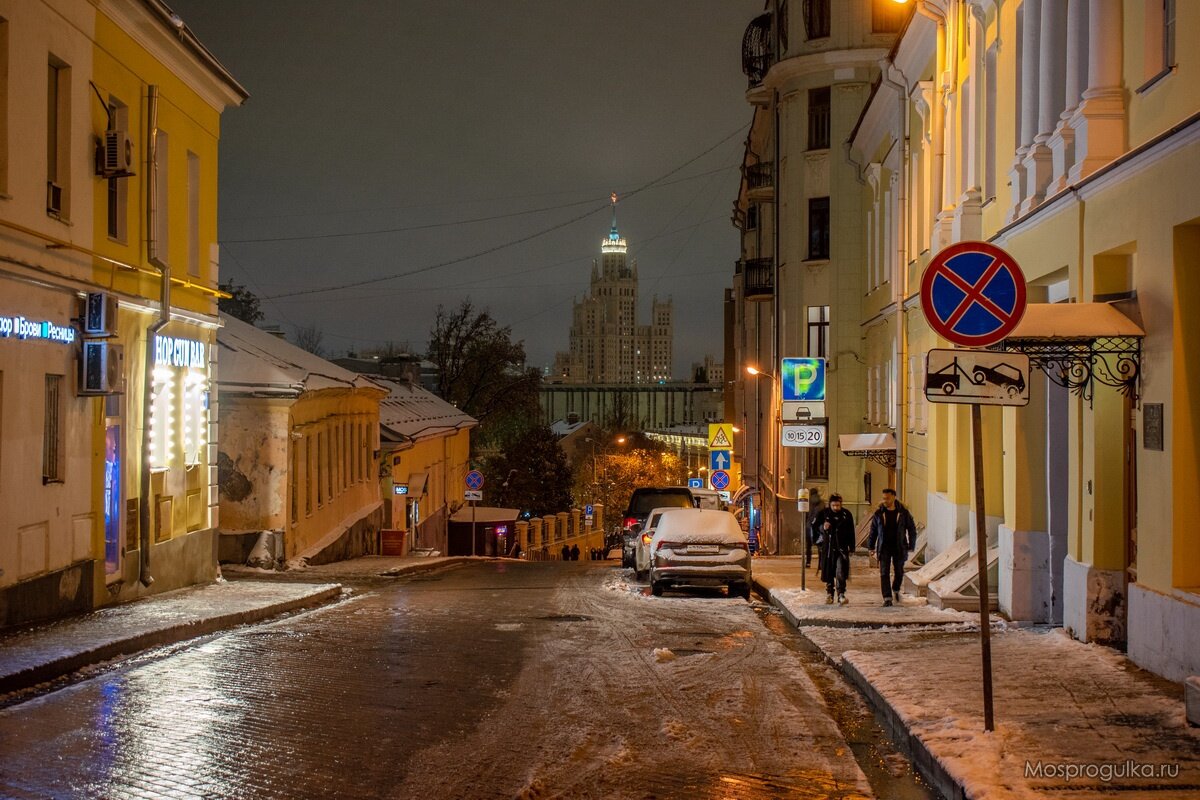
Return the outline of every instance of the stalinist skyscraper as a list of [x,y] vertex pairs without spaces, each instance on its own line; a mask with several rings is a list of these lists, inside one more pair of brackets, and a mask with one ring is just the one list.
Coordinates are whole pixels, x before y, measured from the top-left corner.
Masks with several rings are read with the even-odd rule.
[[673,349],[673,310],[670,298],[660,303],[656,296],[651,302],[651,320],[649,325],[637,325],[638,291],[638,265],[628,257],[626,240],[619,236],[616,220],[616,197],[613,193],[612,225],[607,237],[601,241],[601,259],[593,262],[588,295],[574,304],[568,351],[557,353],[551,381],[581,384],[652,384],[671,380]]

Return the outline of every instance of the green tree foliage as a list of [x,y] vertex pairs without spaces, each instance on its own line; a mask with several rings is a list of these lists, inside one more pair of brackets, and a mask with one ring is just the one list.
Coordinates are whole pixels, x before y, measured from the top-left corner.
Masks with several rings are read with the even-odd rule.
[[538,391],[541,379],[537,370],[526,368],[523,342],[512,340],[511,327],[499,325],[486,309],[477,309],[468,298],[453,310],[438,306],[426,358],[437,366],[437,394],[481,422],[472,439],[474,451],[502,449],[520,441],[540,414]]
[[547,425],[535,424],[511,438],[503,451],[485,460],[483,468],[487,479],[484,490],[485,501],[490,505],[530,511],[537,516],[570,510],[572,473],[557,438]]
[[219,289],[232,295],[230,298],[220,298],[218,302],[219,310],[247,323],[253,325],[265,317],[260,307],[260,299],[246,287],[231,280],[228,283],[219,283]]

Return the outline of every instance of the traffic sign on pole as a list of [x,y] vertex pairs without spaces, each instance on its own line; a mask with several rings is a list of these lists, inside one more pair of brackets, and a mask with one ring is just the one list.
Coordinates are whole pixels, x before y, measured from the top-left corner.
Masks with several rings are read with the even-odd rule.
[[704,489],[704,482],[703,478],[688,478],[688,489]]
[[1023,353],[957,349],[931,349],[926,355],[926,377],[924,390],[928,402],[937,403],[1024,406],[1029,404],[1029,357]]
[[785,403],[822,403],[826,400],[825,358],[801,358],[789,357],[782,359],[780,373],[781,401]]
[[484,484],[484,476],[479,470],[472,470],[465,476],[465,482],[468,489],[475,490],[481,490]]
[[710,484],[712,488],[719,491],[727,488],[730,483],[730,476],[728,472],[724,470],[716,470],[710,474]]
[[726,449],[718,449],[716,450],[710,450],[710,470],[728,470],[732,464],[731,451]]
[[709,428],[708,445],[710,449],[731,449],[733,444],[733,425],[728,423],[709,423]]
[[1026,286],[1023,274],[1014,258],[1002,249],[986,242],[966,241],[946,247],[933,258],[923,275],[921,285],[922,309],[932,330],[951,343],[964,347],[986,347],[1001,341],[1014,330],[1024,314],[1026,303]]

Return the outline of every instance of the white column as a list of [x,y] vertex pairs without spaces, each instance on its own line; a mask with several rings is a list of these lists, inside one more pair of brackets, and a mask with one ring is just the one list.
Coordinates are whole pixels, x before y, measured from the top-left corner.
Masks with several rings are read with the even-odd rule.
[[1022,203],[1029,194],[1025,160],[1037,131],[1038,65],[1039,54],[1037,33],[1040,22],[1042,0],[1025,0],[1019,10],[1021,24],[1020,55],[1019,117],[1018,146],[1010,173],[1012,191],[1009,215],[1010,220],[1018,216]]
[[1071,121],[1076,137],[1074,163],[1067,174],[1072,182],[1079,180],[1125,152],[1127,145],[1125,129],[1125,105],[1121,86],[1123,63],[1122,0],[1089,0],[1088,19],[1088,54],[1087,88],[1082,93],[1082,100]]
[[985,13],[980,6],[971,5],[967,25],[971,27],[970,64],[971,79],[965,88],[968,102],[965,144],[962,155],[964,161],[963,172],[963,189],[956,208],[953,232],[954,241],[982,239],[982,193],[980,176],[983,156],[983,125],[992,123],[983,119],[986,93],[985,38]]
[[1068,173],[1075,163],[1075,134],[1071,121],[1079,106],[1083,92],[1087,89],[1089,55],[1088,34],[1089,0],[1068,0],[1066,86],[1065,109],[1060,116],[1058,126],[1049,143],[1052,154],[1052,182],[1049,191],[1052,194],[1066,187],[1070,183]]
[[1021,211],[1026,213],[1044,200],[1052,176],[1052,154],[1048,145],[1064,106],[1066,87],[1066,4],[1058,0],[1042,2],[1039,37],[1040,44],[1037,117],[1037,133],[1026,157],[1027,194]]

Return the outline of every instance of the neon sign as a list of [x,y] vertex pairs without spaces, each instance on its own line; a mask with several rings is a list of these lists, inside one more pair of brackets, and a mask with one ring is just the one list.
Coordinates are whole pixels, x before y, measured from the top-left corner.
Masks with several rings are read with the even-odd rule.
[[76,336],[76,330],[71,326],[61,326],[49,321],[33,321],[22,316],[0,317],[0,336],[5,338],[12,337],[23,340],[30,339],[39,339],[66,344],[74,343]]
[[155,340],[155,366],[163,366],[181,368],[206,369],[207,365],[205,354],[206,346],[205,342],[184,338],[156,335]]

